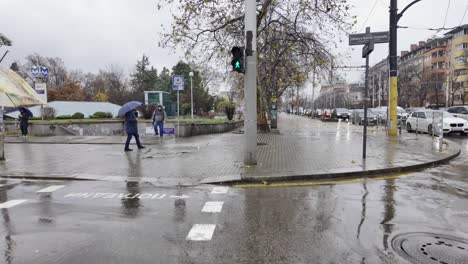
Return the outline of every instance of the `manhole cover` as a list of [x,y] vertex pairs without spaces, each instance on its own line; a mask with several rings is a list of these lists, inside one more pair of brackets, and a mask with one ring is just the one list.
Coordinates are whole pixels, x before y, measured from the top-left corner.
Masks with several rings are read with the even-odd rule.
[[259,142],[257,142],[257,146],[263,146],[267,145],[267,143]]
[[400,255],[413,263],[428,264],[436,263],[439,264],[464,264],[468,263],[468,241],[463,239],[444,235],[427,233],[413,233],[409,234],[403,234],[394,238],[392,244],[395,251]]

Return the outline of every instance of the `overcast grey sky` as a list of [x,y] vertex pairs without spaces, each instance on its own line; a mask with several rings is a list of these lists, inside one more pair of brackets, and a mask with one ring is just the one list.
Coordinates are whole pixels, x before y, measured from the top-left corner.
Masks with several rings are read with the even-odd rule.
[[[26,55],[36,52],[44,56],[61,57],[69,68],[94,72],[111,64],[121,65],[128,73],[133,70],[136,61],[144,54],[148,55],[152,64],[160,69],[164,66],[171,67],[181,58],[170,51],[158,48],[158,33],[161,29],[161,24],[171,23],[169,12],[158,12],[154,0],[77,0],[73,1],[57,0],[0,0],[0,31],[13,40],[14,46],[8,48],[10,52],[2,64],[8,67],[12,61],[23,61]],[[408,11],[400,21],[400,25],[422,28],[437,28],[443,26],[447,7],[449,0],[423,0]],[[363,32],[366,26],[371,26],[372,31],[388,31],[388,0],[349,0],[354,7],[350,11],[359,17],[355,32]],[[408,49],[410,44],[429,37],[435,32],[419,29],[399,29],[398,50]],[[451,0],[445,27],[458,26],[468,4],[466,0]],[[336,52],[345,52],[351,57],[343,59],[347,65],[362,65],[364,61],[361,57],[361,47],[355,46],[353,52],[345,40]],[[379,61],[386,57],[388,52],[388,44],[378,44],[371,58],[371,64]],[[360,78],[361,72],[347,72],[348,81],[355,81]],[[412,0],[399,0],[400,10]],[[468,24],[468,13],[463,22]],[[4,46],[0,50],[1,56],[5,50]]]

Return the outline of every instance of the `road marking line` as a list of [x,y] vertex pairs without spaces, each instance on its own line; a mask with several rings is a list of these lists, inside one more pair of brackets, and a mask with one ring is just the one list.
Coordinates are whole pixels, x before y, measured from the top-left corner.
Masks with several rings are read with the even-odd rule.
[[62,185],[53,185],[51,186],[50,186],[46,188],[36,191],[36,193],[50,193],[60,189],[66,186]]
[[194,224],[186,238],[186,240],[197,241],[208,241],[212,239],[213,234],[215,230],[216,225],[212,224]]
[[220,201],[209,201],[204,204],[204,206],[201,211],[203,212],[210,213],[219,213],[223,210],[222,209],[224,202]]
[[228,187],[214,187],[211,193],[214,194],[226,194],[228,191]]
[[0,209],[9,208],[20,204],[27,201],[28,200],[22,199],[18,200],[11,200],[0,204]]

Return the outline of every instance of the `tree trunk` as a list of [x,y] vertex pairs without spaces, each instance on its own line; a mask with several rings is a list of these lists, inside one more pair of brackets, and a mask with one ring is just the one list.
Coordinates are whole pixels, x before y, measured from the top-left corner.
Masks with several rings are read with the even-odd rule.
[[265,104],[263,98],[263,94],[260,83],[257,86],[257,130],[262,133],[266,133],[270,132],[270,128],[269,128],[267,119],[265,111]]

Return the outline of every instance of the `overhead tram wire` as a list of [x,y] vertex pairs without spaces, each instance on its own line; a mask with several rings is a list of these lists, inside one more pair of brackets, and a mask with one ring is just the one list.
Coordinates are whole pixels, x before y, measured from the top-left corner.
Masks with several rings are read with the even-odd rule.
[[374,4],[371,9],[366,19],[363,24],[361,30],[360,28],[359,32],[362,32],[364,29],[366,25],[374,10],[379,0],[375,0],[374,3]]
[[435,34],[437,34],[445,28],[446,22],[448,16],[448,12],[451,4],[451,0],[449,0],[448,3],[445,16],[443,25],[438,31],[437,30]]
[[464,20],[466,14],[468,10],[468,5],[467,3],[464,14],[462,17],[461,22],[460,20],[459,26],[461,26]]

